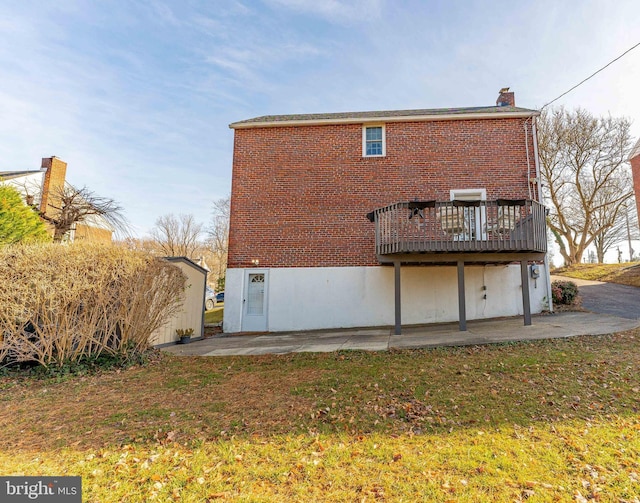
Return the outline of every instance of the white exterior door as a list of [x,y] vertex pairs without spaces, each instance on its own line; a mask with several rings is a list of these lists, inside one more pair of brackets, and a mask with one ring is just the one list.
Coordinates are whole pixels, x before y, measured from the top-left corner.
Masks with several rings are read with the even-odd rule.
[[268,295],[267,282],[268,275],[266,271],[257,271],[246,271],[243,304],[242,331],[250,332],[267,330],[267,300]]
[[[469,235],[465,239],[480,240],[484,240],[487,238],[486,233],[486,206],[465,208],[465,217],[469,231]],[[450,191],[451,200],[470,201],[486,201],[486,189],[460,189]]]

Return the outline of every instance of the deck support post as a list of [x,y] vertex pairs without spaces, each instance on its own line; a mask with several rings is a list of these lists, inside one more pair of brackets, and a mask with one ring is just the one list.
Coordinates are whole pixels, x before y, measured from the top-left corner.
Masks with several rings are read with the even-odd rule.
[[531,316],[530,297],[529,291],[528,270],[528,261],[523,259],[520,263],[521,269],[522,294],[524,317],[524,325],[528,326],[532,324]]
[[394,261],[394,293],[395,301],[394,299],[395,307],[395,324],[394,335],[401,335],[401,268],[401,261]]
[[460,260],[457,263],[458,289],[459,318],[459,331],[467,331],[466,316],[465,289],[464,268],[464,261]]

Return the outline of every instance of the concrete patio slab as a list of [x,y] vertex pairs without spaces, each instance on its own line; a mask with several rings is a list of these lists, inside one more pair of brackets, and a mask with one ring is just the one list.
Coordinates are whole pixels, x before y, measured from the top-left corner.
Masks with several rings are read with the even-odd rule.
[[389,335],[385,339],[375,338],[366,338],[355,337],[347,342],[339,349],[342,350],[355,350],[378,351],[383,351],[389,349]]
[[391,349],[411,349],[447,346],[475,345],[570,337],[580,335],[598,335],[618,332],[640,327],[640,320],[587,312],[564,312],[559,314],[534,316],[532,326],[523,326],[521,317],[469,321],[467,332],[459,332],[457,323],[438,324],[403,327],[403,335],[392,335],[392,327],[365,329],[348,329],[300,332],[280,334],[238,335],[221,335],[193,342],[189,344],[169,346],[161,349],[174,354],[189,356],[215,356],[281,354],[295,352],[329,352],[343,350],[357,350],[380,351]]
[[313,344],[305,344],[299,347],[293,352],[330,352],[339,350],[341,346],[339,345],[314,344]]

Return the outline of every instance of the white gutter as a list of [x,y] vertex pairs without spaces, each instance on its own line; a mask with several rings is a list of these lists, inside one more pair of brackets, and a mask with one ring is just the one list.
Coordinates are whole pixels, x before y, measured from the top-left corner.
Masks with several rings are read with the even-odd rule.
[[[238,122],[230,124],[228,128],[235,129],[243,129],[273,127],[308,126],[319,125],[348,124],[381,123],[406,122],[446,121],[451,120],[488,119],[517,118],[525,118],[532,117],[532,111],[525,112],[493,112],[471,113],[398,116],[353,117],[313,119],[299,119],[272,121],[256,122]],[[534,112],[533,116],[539,115],[539,112]]]

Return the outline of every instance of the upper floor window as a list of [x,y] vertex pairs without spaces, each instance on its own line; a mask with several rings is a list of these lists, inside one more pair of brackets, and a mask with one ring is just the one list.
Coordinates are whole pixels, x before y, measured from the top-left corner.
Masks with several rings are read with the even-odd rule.
[[363,157],[378,156],[386,156],[385,125],[377,125],[375,126],[363,126]]

